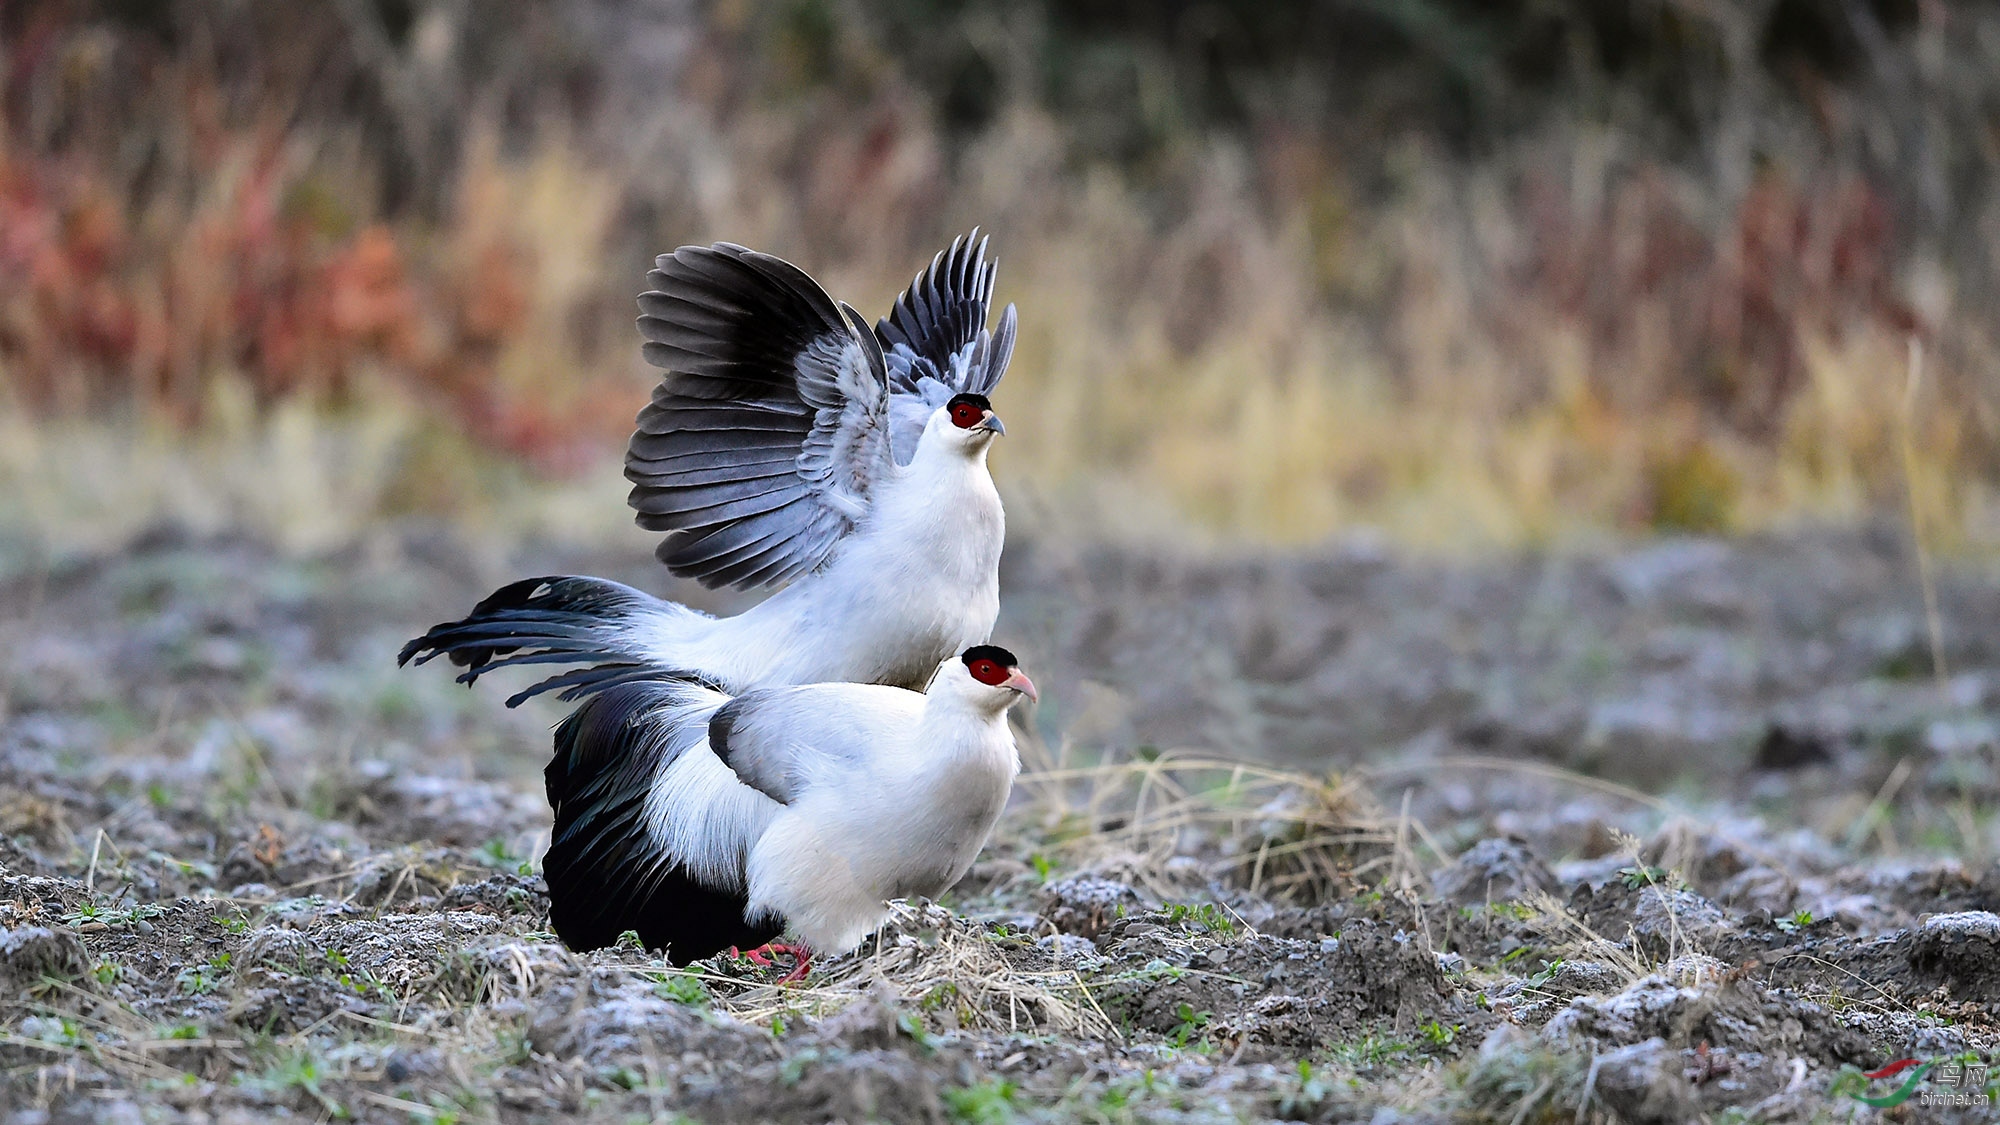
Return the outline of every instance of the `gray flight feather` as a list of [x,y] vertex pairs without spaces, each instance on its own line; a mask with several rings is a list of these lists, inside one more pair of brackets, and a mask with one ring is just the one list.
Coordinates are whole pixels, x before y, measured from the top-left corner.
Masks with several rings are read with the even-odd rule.
[[837,542],[867,513],[872,486],[889,470],[889,377],[880,343],[855,312],[837,304],[805,273],[782,259],[719,242],[711,247],[685,247],[660,257],[649,279],[655,288],[638,298],[644,357],[667,372],[640,416],[626,457],[631,501],[641,527],[669,533],[656,554],[673,572],[713,586],[749,587],[784,582],[823,564]]
[[985,261],[986,240],[976,228],[943,250],[897,299],[889,316],[878,322],[874,333],[881,341],[890,382],[891,447],[897,464],[909,464],[929,417],[958,393],[990,394],[1006,370],[1015,339],[1017,317],[1012,304],[1003,311],[998,330],[990,335],[985,328],[998,265]]

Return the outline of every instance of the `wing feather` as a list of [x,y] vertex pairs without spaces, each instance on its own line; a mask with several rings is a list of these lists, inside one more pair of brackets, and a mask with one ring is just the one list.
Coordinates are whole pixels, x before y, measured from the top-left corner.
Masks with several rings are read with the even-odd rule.
[[696,467],[674,472],[635,475],[634,480],[654,487],[668,490],[716,483],[790,477],[795,474],[796,456],[764,462],[751,462],[739,465]]
[[810,788],[837,774],[867,770],[870,757],[885,752],[908,733],[921,711],[924,696],[905,689],[875,685],[832,683],[753,689],[734,698],[714,713],[708,725],[708,747],[743,783],[782,804],[790,804]]
[[883,348],[890,386],[891,446],[896,463],[908,464],[930,416],[958,393],[991,394],[1011,358],[1016,329],[1016,313],[1011,305],[1003,312],[997,333],[988,334],[986,324],[998,266],[986,260],[987,241],[976,228],[939,253],[896,300],[888,317],[878,322],[873,333]]
[[[675,965],[712,954],[731,945],[753,945],[777,936],[783,921],[747,920],[740,859],[776,810],[769,802],[740,787],[698,747],[709,713],[726,698],[683,683],[637,679],[611,684],[558,726],[544,783],[555,821],[543,866],[551,901],[551,926],[568,946],[580,952],[613,944],[625,930],[636,930],[648,947],[664,949]],[[664,783],[678,800],[661,816],[654,797]]]
[[682,491],[656,490],[640,504],[635,506],[638,512],[665,520],[683,521],[699,526],[712,526],[789,507],[796,502],[797,483],[788,481],[772,485],[749,481],[726,486],[709,486]]
[[874,484],[890,471],[888,373],[881,343],[856,313],[836,303],[806,274],[788,262],[725,242],[709,247],[684,247],[660,258],[649,278],[655,288],[639,297],[642,355],[666,372],[637,421],[627,457],[627,476],[634,486],[629,500],[642,527],[668,533],[656,554],[675,573],[714,585],[755,586],[787,581],[822,564],[842,537],[866,514]]

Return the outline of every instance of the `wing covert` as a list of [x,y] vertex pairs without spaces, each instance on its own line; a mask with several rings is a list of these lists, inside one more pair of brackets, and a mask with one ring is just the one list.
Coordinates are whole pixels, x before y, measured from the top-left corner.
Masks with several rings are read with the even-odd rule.
[[810,788],[856,770],[866,771],[871,756],[894,752],[899,730],[907,730],[921,711],[923,695],[903,689],[864,684],[826,683],[753,689],[735,697],[712,716],[708,729],[709,748],[743,783],[782,804],[790,804]]

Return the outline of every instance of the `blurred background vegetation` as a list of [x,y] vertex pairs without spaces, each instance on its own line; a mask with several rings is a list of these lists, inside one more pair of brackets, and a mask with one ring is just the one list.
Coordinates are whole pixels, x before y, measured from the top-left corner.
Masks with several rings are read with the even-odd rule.
[[1000,405],[1011,432],[995,464],[1021,518],[1192,541],[1297,543],[1363,527],[1419,547],[1478,549],[1661,530],[1734,531],[1893,514],[1942,548],[2000,545],[2000,5],[1942,0],[883,0],[323,0],[8,0],[0,20],[0,517],[52,542],[109,543],[161,520],[254,527],[309,549],[405,514],[579,534],[626,528],[615,461],[651,377],[637,357],[633,299],[656,252],[726,238],[787,256],[872,314],[956,231],[988,230],[1023,331]]

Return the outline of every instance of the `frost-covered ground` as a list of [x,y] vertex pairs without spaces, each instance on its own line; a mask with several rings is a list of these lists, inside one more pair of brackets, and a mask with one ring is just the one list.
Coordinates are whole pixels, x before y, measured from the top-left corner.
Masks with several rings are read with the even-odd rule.
[[[1456,564],[1411,561],[1356,543],[1285,557],[1209,560],[1045,541],[1010,544],[1001,632],[1045,690],[1021,731],[1029,772],[999,839],[945,904],[908,904],[878,937],[789,990],[767,969],[727,958],[678,972],[633,948],[574,956],[546,933],[536,858],[548,827],[539,782],[554,705],[506,711],[500,684],[467,692],[438,667],[396,670],[399,642],[513,577],[591,572],[666,591],[646,560],[541,546],[482,552],[445,530],[416,527],[305,560],[248,541],[156,534],[115,556],[8,562],[0,599],[0,1123],[352,1117],[367,1120],[1257,1120],[1824,1120],[1877,1112],[1846,1095],[1891,1096],[1909,1072],[1870,1083],[1859,1073],[1897,1060],[2000,1051],[1999,849],[2000,577],[1968,565],[1943,568],[1937,612],[1946,676],[1937,677],[1916,567],[1893,532],[1660,543],[1611,552]],[[1960,1071],[1931,1070],[1911,1097],[1978,1093]],[[1923,1120],[1985,1120],[1989,1109],[1917,1109]]]

